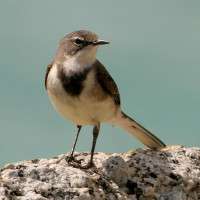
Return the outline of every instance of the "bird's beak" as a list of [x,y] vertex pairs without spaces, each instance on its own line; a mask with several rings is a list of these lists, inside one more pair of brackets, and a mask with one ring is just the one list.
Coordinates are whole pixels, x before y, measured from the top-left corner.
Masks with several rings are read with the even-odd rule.
[[98,39],[98,40],[93,42],[93,44],[92,42],[93,46],[98,45],[108,44],[111,43],[105,40]]

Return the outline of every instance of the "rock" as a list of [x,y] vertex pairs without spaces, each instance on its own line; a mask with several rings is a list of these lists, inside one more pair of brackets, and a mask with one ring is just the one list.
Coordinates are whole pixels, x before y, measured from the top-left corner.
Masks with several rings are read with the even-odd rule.
[[[80,200],[117,199],[126,200],[131,199],[135,200],[140,199],[150,200],[154,199],[165,200],[196,200],[200,199],[200,148],[185,148],[181,146],[172,146],[166,148],[161,151],[155,151],[148,149],[140,149],[122,154],[117,154],[95,153],[94,158],[95,166],[89,169],[80,169],[69,166],[65,159],[69,154],[59,156],[55,158],[47,159],[42,159],[26,160],[21,162],[8,164],[1,170],[0,177],[0,200],[45,200],[50,199],[63,200],[74,199]],[[75,158],[83,161],[87,163],[90,157],[90,153],[79,153],[75,152]]]

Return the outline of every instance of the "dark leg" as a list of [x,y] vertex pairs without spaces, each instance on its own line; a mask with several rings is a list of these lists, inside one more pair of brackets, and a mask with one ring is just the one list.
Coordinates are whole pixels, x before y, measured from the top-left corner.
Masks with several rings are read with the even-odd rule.
[[[100,124],[96,125],[95,125],[93,129],[93,140],[91,152],[91,155],[89,163],[83,166],[80,165],[81,161],[76,160],[73,158],[73,154],[77,139],[78,139],[79,131],[80,133],[81,126],[76,126],[78,127],[78,131],[76,136],[70,157],[69,156],[68,161],[69,165],[74,167],[83,169],[87,169],[93,166],[93,157],[96,144],[96,143],[98,136],[100,128]],[[72,161],[73,159],[73,163],[69,163]]]
[[87,169],[93,166],[93,157],[96,144],[96,143],[98,136],[100,128],[100,124],[96,125],[95,125],[93,129],[93,141],[92,145],[91,154],[90,160],[88,164],[84,166],[80,166],[82,167],[80,168]]
[[92,164],[93,160],[93,156],[96,144],[96,143],[98,136],[100,128],[100,124],[96,125],[98,126],[94,126],[93,131],[93,142],[92,144],[91,155],[90,161]]
[[71,161],[73,159],[73,155],[75,148],[78,138],[80,131],[82,127],[83,126],[77,125],[77,132],[74,142],[72,149],[72,150],[68,159],[68,161]]

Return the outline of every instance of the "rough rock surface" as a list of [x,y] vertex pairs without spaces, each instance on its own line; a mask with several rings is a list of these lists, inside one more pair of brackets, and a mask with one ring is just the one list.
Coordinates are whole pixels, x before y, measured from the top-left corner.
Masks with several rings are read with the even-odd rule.
[[[21,162],[8,164],[1,170],[0,177],[0,200],[41,200],[54,199],[59,200],[66,199],[94,200],[103,199],[131,199],[135,200],[140,199],[150,200],[154,199],[165,200],[196,200],[200,199],[200,148],[186,148],[179,146],[172,146],[166,148],[161,151],[145,150],[140,149],[122,154],[116,154],[96,153],[94,159],[95,167],[83,170],[69,166],[66,160],[67,153],[59,156],[55,158],[47,159],[26,160]],[[90,153],[75,153],[76,159],[82,159],[87,162],[90,156]]]

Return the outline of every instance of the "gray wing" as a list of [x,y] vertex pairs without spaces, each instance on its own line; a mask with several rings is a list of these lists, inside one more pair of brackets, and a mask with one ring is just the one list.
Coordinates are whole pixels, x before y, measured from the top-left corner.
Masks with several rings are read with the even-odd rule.
[[47,90],[47,79],[49,72],[52,67],[53,63],[53,60],[47,67],[45,77],[45,87]]
[[97,79],[102,88],[108,93],[110,94],[115,104],[121,105],[120,104],[120,95],[116,84],[113,79],[103,65],[97,60],[96,61],[95,66],[97,75]]

